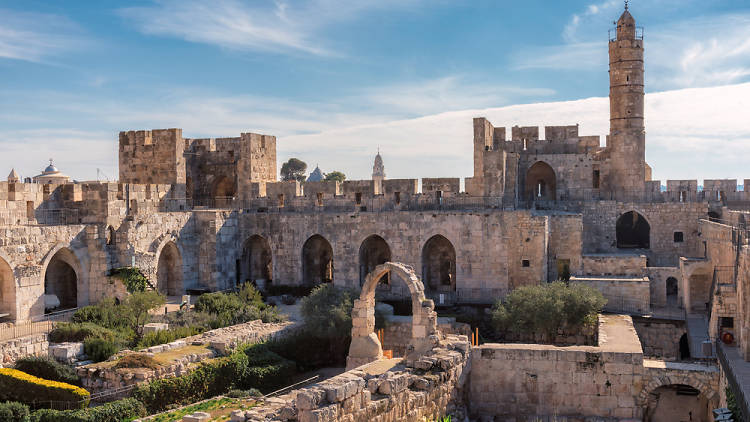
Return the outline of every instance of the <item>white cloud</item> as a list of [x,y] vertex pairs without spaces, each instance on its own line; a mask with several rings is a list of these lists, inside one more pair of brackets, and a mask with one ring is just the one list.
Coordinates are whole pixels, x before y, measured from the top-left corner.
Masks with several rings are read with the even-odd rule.
[[333,55],[339,54],[325,44],[318,33],[330,25],[353,18],[368,10],[410,6],[418,0],[351,0],[343,2],[331,0],[303,0],[291,2],[285,0],[242,2],[235,0],[216,0],[209,2],[194,0],[159,0],[152,6],[126,8],[120,10],[121,15],[128,19],[143,33],[181,38],[191,42],[210,44],[229,49],[289,53],[303,53],[315,55]]
[[607,12],[614,9],[621,2],[614,0],[609,0],[602,2],[588,5],[583,13],[571,15],[572,16],[568,24],[564,27],[563,34],[564,40],[570,43],[575,43],[579,42],[578,37],[578,32],[579,26],[583,23],[585,24],[591,21],[592,18],[603,12]]
[[0,58],[14,59],[35,62],[40,62],[49,58],[82,46],[86,43],[78,26],[63,16],[26,12],[19,12],[7,9],[0,9]]

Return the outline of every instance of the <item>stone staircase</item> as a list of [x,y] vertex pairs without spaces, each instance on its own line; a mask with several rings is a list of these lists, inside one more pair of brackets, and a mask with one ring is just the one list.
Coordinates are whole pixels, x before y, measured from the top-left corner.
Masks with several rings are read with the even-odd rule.
[[715,354],[712,347],[711,353],[707,355],[703,351],[703,343],[710,340],[708,334],[708,323],[705,315],[701,314],[688,314],[686,318],[687,332],[691,357],[698,359],[706,359],[715,358]]

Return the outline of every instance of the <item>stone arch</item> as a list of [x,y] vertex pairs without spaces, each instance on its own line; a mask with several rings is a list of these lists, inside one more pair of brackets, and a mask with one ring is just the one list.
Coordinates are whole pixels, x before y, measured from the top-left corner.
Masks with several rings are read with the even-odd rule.
[[273,257],[271,247],[269,242],[265,237],[256,234],[246,240],[243,247],[240,268],[240,282],[243,283],[247,281],[257,283],[262,280],[263,283],[271,282],[273,278]]
[[302,278],[303,284],[310,285],[315,285],[323,283],[333,282],[334,274],[334,265],[333,250],[331,244],[321,235],[315,234],[306,240],[302,249]]
[[232,199],[235,195],[236,190],[234,181],[226,176],[221,176],[216,179],[212,185],[212,198],[217,202],[217,206],[226,203]]
[[14,274],[9,262],[1,257],[0,258],[0,314],[8,314],[7,319],[14,320],[16,316],[16,284]]
[[673,375],[654,376],[643,388],[637,397],[637,405],[643,409],[644,415],[644,420],[650,420],[648,413],[649,408],[653,408],[655,398],[653,393],[658,389],[662,387],[681,386],[687,386],[700,392],[701,396],[706,398],[711,408],[718,407],[719,394],[709,385],[708,385],[698,378],[693,376],[687,376],[672,374]]
[[167,239],[160,247],[157,253],[156,276],[156,288],[158,292],[165,295],[174,296],[184,294],[182,254],[174,241],[170,239]]
[[407,353],[407,362],[411,361],[436,345],[440,338],[440,333],[437,329],[437,315],[434,309],[434,302],[425,298],[424,291],[424,286],[415,273],[413,268],[405,264],[392,262],[387,262],[378,266],[366,276],[359,299],[355,300],[352,315],[352,340],[347,361],[347,370],[378,360],[383,357],[382,347],[374,331],[375,325],[374,307],[375,303],[375,290],[380,279],[387,274],[394,274],[404,280],[411,294],[412,308],[412,322],[411,337]]
[[79,288],[83,285],[82,281],[83,271],[79,260],[71,249],[63,245],[58,245],[49,252],[43,263],[44,299],[44,305],[45,311],[60,310],[76,308],[79,302]]
[[422,247],[422,277],[425,282],[425,286],[429,291],[442,292],[456,292],[456,252],[452,242],[442,235],[436,234],[429,238]]
[[635,211],[629,211],[619,216],[616,222],[616,246],[620,249],[650,249],[650,225],[648,221],[642,214]]
[[666,293],[667,305],[674,306],[678,304],[679,284],[677,278],[671,276],[666,279]]
[[526,173],[525,184],[525,191],[529,200],[532,201],[537,200],[552,201],[556,200],[556,176],[554,171],[550,165],[543,161],[538,161],[530,166]]
[[[364,283],[367,275],[378,266],[385,263],[391,261],[391,249],[387,242],[380,235],[369,235],[361,244],[359,250],[359,282],[361,287]],[[382,283],[390,284],[390,272],[379,281]]]

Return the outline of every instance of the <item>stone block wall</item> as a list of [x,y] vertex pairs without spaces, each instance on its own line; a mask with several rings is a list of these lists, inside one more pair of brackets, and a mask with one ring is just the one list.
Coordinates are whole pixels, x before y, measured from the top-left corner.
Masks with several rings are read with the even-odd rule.
[[[391,316],[386,318],[387,324],[383,331],[383,337],[382,350],[393,350],[393,357],[404,357],[412,334],[411,327],[411,317],[407,316]],[[472,333],[471,328],[468,324],[456,322],[454,318],[438,318],[438,328],[443,334],[464,335],[470,338]]]
[[36,334],[5,341],[0,343],[0,367],[12,367],[14,362],[18,359],[28,356],[48,356],[49,343],[46,332],[41,334]]
[[643,348],[643,353],[645,357],[673,360],[679,359],[679,343],[681,336],[687,332],[684,321],[672,320],[661,320],[649,318],[644,318],[634,317],[633,322],[637,332]]
[[645,255],[633,254],[588,254],[583,256],[583,275],[614,275],[643,276],[646,270],[646,264],[647,258]]
[[612,312],[618,312],[644,314],[649,313],[651,309],[650,302],[650,285],[648,277],[604,276],[584,276],[580,277],[571,277],[571,283],[578,283],[587,285],[600,291],[607,301],[604,307],[605,310]]

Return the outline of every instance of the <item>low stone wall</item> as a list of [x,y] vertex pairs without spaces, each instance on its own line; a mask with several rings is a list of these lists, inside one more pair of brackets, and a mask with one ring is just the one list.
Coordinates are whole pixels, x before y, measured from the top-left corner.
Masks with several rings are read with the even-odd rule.
[[16,360],[26,356],[34,355],[39,356],[47,356],[49,345],[47,334],[41,333],[5,341],[0,344],[0,367],[11,367]]
[[248,410],[236,410],[232,413],[231,422],[257,421],[298,421],[302,422],[325,421],[367,422],[376,421],[420,422],[451,414],[457,416],[454,420],[464,420],[463,401],[465,384],[471,369],[469,360],[470,344],[466,336],[446,336],[445,340],[409,367],[399,364],[385,371],[378,370],[384,365],[389,365],[391,361],[387,360],[373,362],[322,382],[266,401],[264,405]]
[[[391,315],[386,317],[386,327],[383,332],[383,341],[382,346],[383,350],[393,350],[393,357],[403,357],[408,346],[411,335],[411,316],[395,316]],[[454,318],[438,318],[437,322],[439,330],[446,335],[450,334],[465,335],[470,339],[471,333],[471,328],[469,324],[456,322]]]
[[614,275],[643,276],[647,265],[647,258],[645,255],[623,254],[591,254],[582,256],[583,270],[583,275],[592,275],[597,276],[604,275],[609,276]]
[[600,291],[607,300],[604,310],[612,312],[647,314],[651,311],[650,300],[650,285],[648,277],[622,276],[581,276],[579,277],[571,277],[570,282],[573,283],[585,284]]
[[682,335],[686,333],[685,323],[682,321],[663,320],[648,318],[640,318],[634,317],[633,322],[642,345],[644,356],[670,360],[674,360],[679,358],[679,341]]
[[[245,343],[257,343],[286,334],[295,324],[290,322],[280,323],[264,323],[259,320],[237,325],[216,329],[167,344],[150,347],[139,352],[154,355],[168,351],[177,351],[190,345],[209,345],[210,349],[199,353],[188,353],[175,359],[172,363],[154,370],[143,368],[114,368],[110,362],[82,366],[76,370],[81,379],[83,387],[92,393],[120,388],[164,378],[169,378],[184,375],[192,369],[192,364],[226,354],[239,345]],[[130,351],[124,351],[109,360],[114,360],[124,355],[134,353]]]

